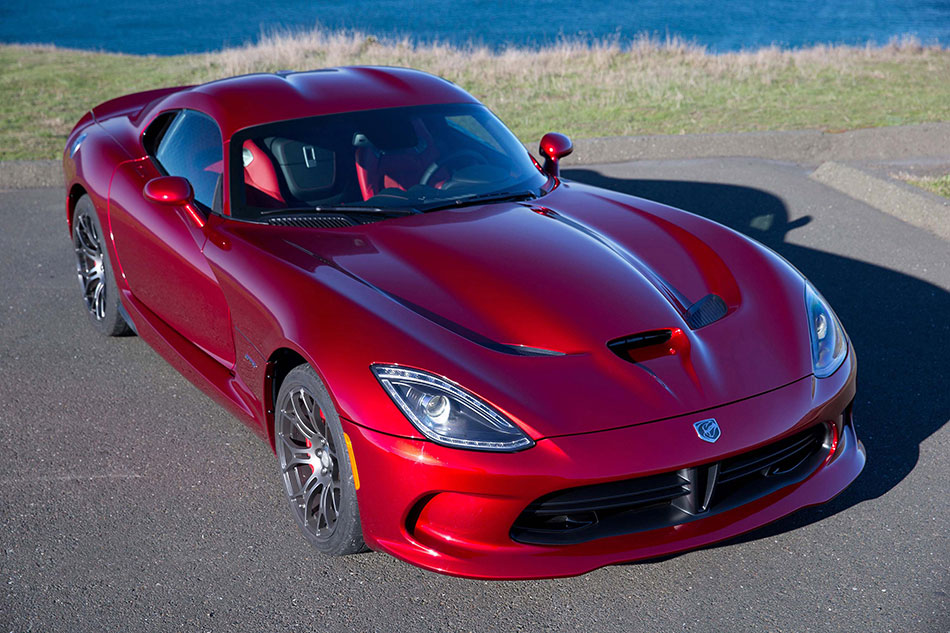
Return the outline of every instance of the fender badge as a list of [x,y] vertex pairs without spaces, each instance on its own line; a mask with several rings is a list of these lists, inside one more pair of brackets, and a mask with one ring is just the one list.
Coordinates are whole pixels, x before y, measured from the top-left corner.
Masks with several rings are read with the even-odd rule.
[[708,419],[702,420],[693,424],[695,430],[699,438],[707,442],[714,443],[721,437],[721,430],[716,420],[712,418]]

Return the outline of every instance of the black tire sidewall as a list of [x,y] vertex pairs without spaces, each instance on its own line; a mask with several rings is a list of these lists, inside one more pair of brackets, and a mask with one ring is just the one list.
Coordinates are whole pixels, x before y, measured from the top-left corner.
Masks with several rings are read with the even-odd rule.
[[73,249],[77,248],[77,237],[76,232],[80,215],[88,215],[94,224],[99,237],[103,260],[103,277],[106,295],[104,310],[105,314],[104,318],[100,320],[86,307],[84,299],[80,297],[84,310],[95,328],[104,336],[120,336],[130,334],[131,329],[123,317],[119,308],[120,297],[118,288],[112,268],[106,234],[103,230],[93,203],[88,195],[84,195],[78,201],[75,207],[72,224],[72,239]]
[[[341,491],[340,507],[336,526],[328,540],[318,540],[305,526],[296,503],[290,497],[281,472],[281,485],[284,489],[291,512],[301,532],[316,549],[328,555],[343,555],[365,551],[353,472],[341,422],[329,392],[315,371],[308,365],[300,365],[289,372],[280,387],[275,410],[275,441],[279,441],[278,417],[277,412],[289,393],[302,387],[310,393],[325,416],[328,431],[336,448],[338,465],[340,469]],[[278,457],[277,464],[280,472],[280,461]]]

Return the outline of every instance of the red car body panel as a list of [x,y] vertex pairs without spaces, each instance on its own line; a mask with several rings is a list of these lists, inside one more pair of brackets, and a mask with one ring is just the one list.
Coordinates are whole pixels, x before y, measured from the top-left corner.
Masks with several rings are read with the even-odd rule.
[[[347,430],[353,440],[362,482],[360,502],[382,510],[363,520],[374,546],[403,559],[440,572],[469,577],[517,579],[575,575],[612,563],[660,556],[733,537],[806,506],[826,502],[844,489],[861,471],[865,459],[849,424],[833,456],[808,479],[738,508],[689,523],[564,547],[534,546],[511,542],[509,531],[517,517],[529,502],[558,489],[628,478],[632,466],[641,476],[669,470],[671,460],[685,467],[725,458],[786,436],[822,420],[836,419],[854,396],[854,363],[847,362],[828,384],[809,377],[760,397],[750,398],[703,413],[717,418],[729,443],[704,446],[696,440],[692,425],[695,415],[614,430],[541,440],[533,449],[518,454],[496,454],[461,460],[451,450],[425,442],[396,438],[348,423]],[[389,474],[406,460],[413,462],[412,477],[391,479]]]
[[[354,110],[438,103],[477,103],[471,96],[444,80],[405,69],[350,68],[288,75],[265,74],[131,95],[95,107],[71,133],[64,158],[68,221],[79,195],[89,194],[111,239],[107,243],[124,307],[140,335],[191,381],[273,444],[274,367],[284,353],[293,352],[312,366],[326,383],[352,443],[360,483],[358,498],[367,544],[418,565],[445,573],[484,578],[519,578],[573,575],[612,563],[658,556],[726,539],[838,494],[860,473],[865,458],[849,418],[855,387],[854,353],[830,378],[814,378],[802,277],[775,253],[735,232],[685,211],[576,183],[562,182],[540,200],[463,207],[345,228],[315,229],[256,224],[229,219],[227,139],[248,125]],[[558,547],[520,544],[509,533],[518,515],[535,499],[564,488],[630,479],[710,463],[780,440],[817,424],[833,425],[841,440],[809,478],[730,510],[670,527]],[[448,377],[484,399],[522,428],[538,445],[516,453],[486,453],[447,448],[426,440],[393,403],[369,369],[373,363],[401,364]],[[162,175],[142,145],[143,131],[161,113],[183,108],[205,112],[218,123],[224,140],[224,208],[199,228],[185,211],[145,200],[144,184]],[[606,347],[609,340],[659,328],[673,330],[671,342],[630,363]],[[684,320],[689,304],[711,293],[723,298],[728,315],[697,330]],[[692,424],[702,417],[717,418],[723,433],[719,443],[699,442]],[[558,352],[554,355],[513,353],[525,348]]]

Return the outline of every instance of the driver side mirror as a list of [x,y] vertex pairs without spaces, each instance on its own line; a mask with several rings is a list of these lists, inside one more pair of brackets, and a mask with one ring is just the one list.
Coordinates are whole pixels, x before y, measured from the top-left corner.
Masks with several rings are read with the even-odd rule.
[[183,206],[193,204],[194,196],[192,187],[188,180],[179,176],[165,176],[150,180],[145,186],[143,192],[144,197],[150,201],[173,206]]
[[573,146],[570,138],[563,134],[553,132],[549,132],[542,137],[539,148],[539,153],[546,159],[543,168],[546,173],[553,177],[559,177],[559,160],[571,154],[573,150]]
[[166,176],[153,179],[147,182],[143,190],[144,197],[150,201],[165,205],[183,208],[190,219],[200,230],[205,224],[205,219],[201,212],[194,206],[194,192],[190,183],[186,178],[178,176]]

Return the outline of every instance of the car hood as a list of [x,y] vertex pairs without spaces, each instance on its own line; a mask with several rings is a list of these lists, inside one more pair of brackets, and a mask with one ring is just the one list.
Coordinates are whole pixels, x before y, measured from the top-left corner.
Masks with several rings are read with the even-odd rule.
[[[325,262],[421,316],[490,351],[490,361],[458,361],[465,384],[521,420],[538,437],[594,431],[688,413],[746,398],[788,384],[811,373],[801,277],[774,253],[728,229],[688,213],[647,201],[574,184],[563,184],[554,192],[535,201],[470,206],[361,226],[358,230],[296,231],[290,241],[318,255]],[[669,340],[632,351],[612,350],[607,343],[657,330],[670,332]],[[708,325],[689,321],[689,308],[711,294],[719,311]],[[557,403],[556,412],[537,416],[541,401]]]

